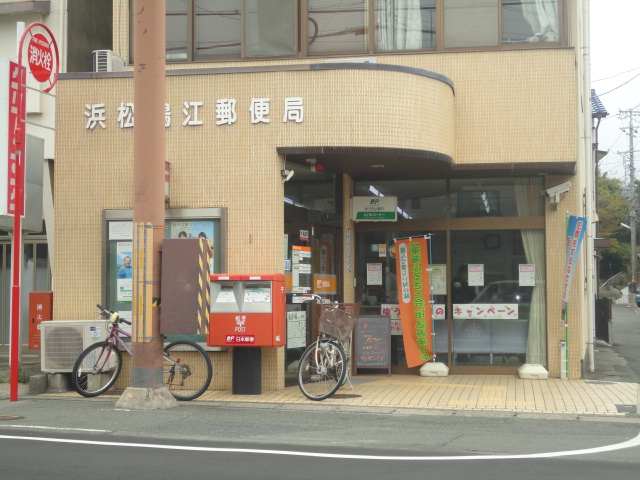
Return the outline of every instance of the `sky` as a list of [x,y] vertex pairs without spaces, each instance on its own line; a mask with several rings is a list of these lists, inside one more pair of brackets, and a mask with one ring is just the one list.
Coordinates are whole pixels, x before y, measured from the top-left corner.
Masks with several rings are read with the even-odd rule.
[[[634,110],[638,112],[634,119],[637,129],[634,152],[636,165],[640,165],[640,0],[590,0],[590,30],[591,88],[595,90],[605,108],[610,115],[600,123],[598,131],[598,149],[610,152],[600,162],[600,172],[614,178],[625,179],[625,164],[627,177],[629,172],[629,138],[628,134],[629,119],[623,120],[620,115],[620,111]],[[640,172],[636,170],[636,179],[640,179]],[[627,131],[621,131],[624,126]]]

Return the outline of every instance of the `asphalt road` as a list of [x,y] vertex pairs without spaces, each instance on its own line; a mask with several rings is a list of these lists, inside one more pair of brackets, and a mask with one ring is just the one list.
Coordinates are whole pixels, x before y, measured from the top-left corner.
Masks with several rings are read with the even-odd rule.
[[111,401],[30,400],[0,404],[0,479],[66,479],[133,478],[137,480],[171,478],[278,479],[323,478],[375,479],[456,478],[597,479],[636,480],[640,461],[640,419],[633,417],[606,418],[600,417],[579,418],[556,415],[473,414],[444,412],[386,411],[315,405],[303,408],[266,407],[183,404],[177,408],[159,411],[117,410]]
[[631,381],[635,383],[640,383],[640,309],[632,308],[620,305],[613,305],[613,319],[612,346],[615,352],[622,357],[626,361],[626,365],[620,365],[615,367],[619,374],[627,381]]

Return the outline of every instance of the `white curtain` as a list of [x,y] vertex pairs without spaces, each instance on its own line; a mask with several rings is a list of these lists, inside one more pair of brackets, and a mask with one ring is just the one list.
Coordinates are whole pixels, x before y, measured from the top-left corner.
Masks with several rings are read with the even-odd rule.
[[422,23],[420,7],[420,0],[378,0],[376,9],[378,30],[377,33],[377,47],[378,51],[410,50],[422,48]]
[[[535,285],[532,292],[526,358],[526,364],[533,364],[546,365],[547,360],[546,343],[546,311],[545,288],[545,236],[543,230],[535,230],[523,229],[521,233],[527,263],[535,265]],[[517,178],[515,186],[517,207],[519,216],[539,216],[541,212],[541,206],[542,198],[540,192],[543,186],[539,178]]]
[[556,42],[559,40],[558,33],[558,15],[557,10],[558,4],[558,0],[522,0],[522,9],[525,19],[531,27],[534,35],[527,39],[531,42]]

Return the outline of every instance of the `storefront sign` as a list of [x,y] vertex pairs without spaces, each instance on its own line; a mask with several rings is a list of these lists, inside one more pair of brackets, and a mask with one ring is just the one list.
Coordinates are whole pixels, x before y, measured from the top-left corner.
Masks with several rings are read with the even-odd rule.
[[388,369],[389,376],[391,373],[391,337],[389,316],[381,315],[359,316],[356,323],[354,337],[354,357],[356,369],[365,368],[373,368],[377,369],[384,368]]
[[432,358],[434,352],[432,340],[433,325],[432,320],[432,311],[430,291],[429,264],[427,244],[427,239],[423,237],[414,239],[404,239],[396,241],[397,253],[396,259],[400,313],[403,330],[403,340],[408,368],[424,364]]
[[384,197],[353,197],[351,202],[352,206],[352,220],[357,221],[397,221],[397,197],[393,196],[386,196]]
[[313,278],[313,292],[320,295],[333,295],[337,294],[337,278],[335,274],[314,274]]
[[[177,107],[182,113],[182,126],[202,126],[211,122],[215,121],[216,126],[229,125],[235,124],[238,120],[236,99],[216,99],[215,114],[204,101],[184,101]],[[105,103],[86,103],[83,114],[87,118],[85,129],[92,130],[97,126],[106,129],[110,112],[108,112]],[[246,115],[250,120],[252,124],[271,123],[271,98],[252,98]],[[302,123],[304,118],[303,97],[286,97],[283,102],[282,122],[287,123],[291,122]],[[134,127],[134,102],[121,102],[117,110],[117,115],[113,113],[112,117],[121,129]],[[171,127],[173,114],[170,103],[165,103],[165,127]]]
[[490,303],[492,304],[453,304],[453,318],[456,319],[514,319],[518,320],[518,303],[508,304]]

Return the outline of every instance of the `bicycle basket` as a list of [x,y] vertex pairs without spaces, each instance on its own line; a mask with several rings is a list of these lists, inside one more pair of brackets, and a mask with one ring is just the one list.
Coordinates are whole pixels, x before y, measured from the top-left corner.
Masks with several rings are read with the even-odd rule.
[[360,304],[354,303],[339,303],[335,304],[321,305],[321,311],[319,321],[319,332],[336,338],[343,342],[347,340],[353,329],[357,320],[360,307]]

